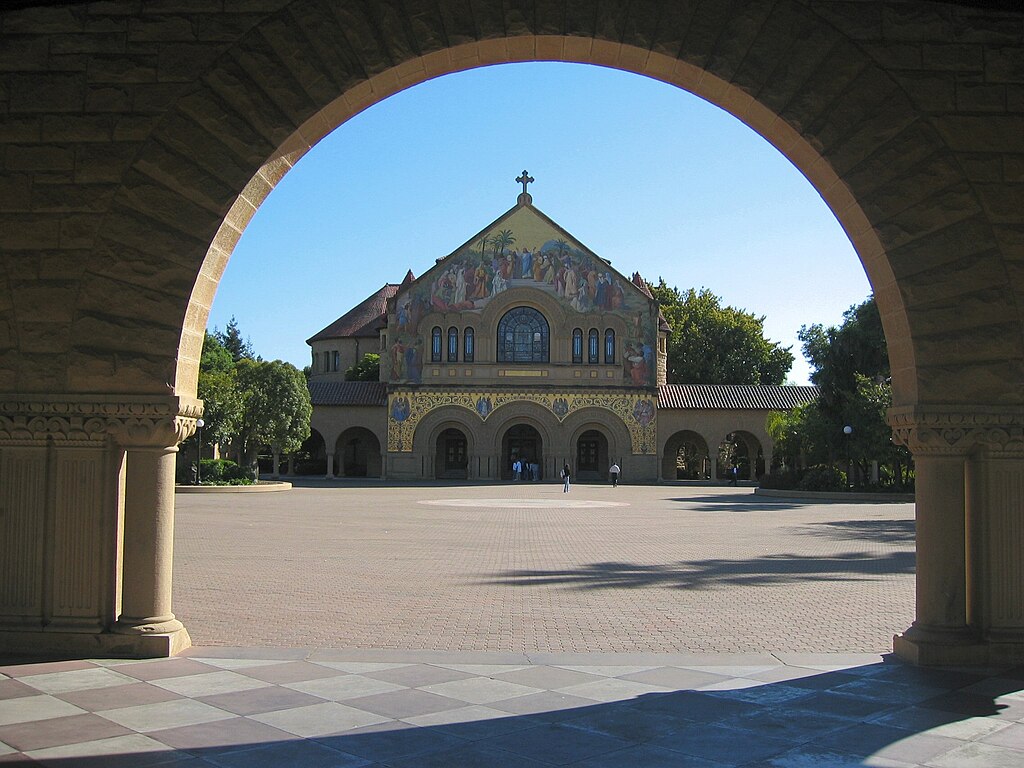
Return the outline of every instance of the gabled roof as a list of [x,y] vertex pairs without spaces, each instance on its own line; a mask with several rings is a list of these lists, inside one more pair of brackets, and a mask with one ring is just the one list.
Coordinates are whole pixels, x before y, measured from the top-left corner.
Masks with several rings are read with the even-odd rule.
[[[572,234],[542,211],[533,205],[531,195],[520,195],[517,203],[450,253],[437,259],[432,267],[418,277],[416,281],[430,281],[432,275],[437,274],[445,269],[445,263],[475,246],[485,236],[516,217],[523,215],[533,216],[569,243],[603,265],[603,269],[616,275],[623,281],[623,285],[630,285],[648,299],[654,299],[641,279],[639,284],[613,267],[610,260],[600,256],[585,245]],[[408,279],[402,283],[399,290],[404,291],[409,285]]]
[[387,401],[387,391],[385,383],[360,381],[346,382],[324,382],[312,381],[307,384],[310,393],[312,405],[317,406],[384,406]]
[[395,296],[400,285],[388,283],[375,293],[306,341],[307,344],[327,339],[354,337],[377,337],[380,329],[386,326],[387,300]]
[[813,386],[771,385],[737,385],[667,384],[659,387],[658,409],[731,409],[786,410],[812,402],[818,398],[818,388]]

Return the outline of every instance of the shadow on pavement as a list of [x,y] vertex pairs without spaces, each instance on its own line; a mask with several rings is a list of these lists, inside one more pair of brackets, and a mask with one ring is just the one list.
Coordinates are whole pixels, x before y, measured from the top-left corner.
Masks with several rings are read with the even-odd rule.
[[606,562],[587,564],[572,569],[552,570],[521,570],[507,571],[478,583],[523,586],[553,585],[582,590],[660,587],[674,589],[712,589],[724,586],[776,584],[809,581],[852,581],[886,575],[914,573],[916,555],[912,552],[896,552],[879,556],[860,551],[830,557],[777,554],[742,560],[712,559],[656,565],[621,562]]
[[[438,724],[422,727],[394,720],[332,734],[329,714],[314,727],[327,736],[293,737],[258,721],[275,722],[274,713],[135,735],[140,746],[123,752],[75,758],[36,752],[38,764],[63,768],[123,768],[161,764],[258,768],[266,766],[373,766],[377,768],[523,768],[569,764],[588,768],[756,766],[794,767],[924,764],[939,766],[1022,764],[1024,753],[1000,743],[998,732],[1024,715],[1024,700],[993,697],[1024,688],[1024,675],[1011,672],[986,680],[986,672],[912,668],[894,660],[827,673],[793,666],[775,668],[788,679],[729,691],[677,690],[608,703],[579,705],[582,699],[554,692],[493,702],[470,718],[454,710],[437,714]],[[0,759],[5,764],[28,764],[19,752]],[[338,706],[338,729],[345,729],[343,703]]]

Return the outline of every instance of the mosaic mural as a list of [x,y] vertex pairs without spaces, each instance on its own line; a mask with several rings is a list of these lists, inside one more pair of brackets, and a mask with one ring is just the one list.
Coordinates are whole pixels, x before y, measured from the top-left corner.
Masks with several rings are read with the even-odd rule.
[[590,392],[578,394],[506,391],[454,392],[425,392],[408,390],[391,393],[388,403],[388,450],[392,452],[411,452],[416,428],[421,419],[437,407],[456,406],[473,412],[484,422],[495,411],[506,404],[527,402],[536,403],[550,411],[560,423],[573,413],[583,408],[596,407],[610,411],[620,418],[630,433],[633,454],[656,455],[656,398],[646,394],[636,394]]
[[639,386],[653,386],[656,376],[656,348],[657,316],[650,300],[604,262],[530,208],[521,206],[502,219],[490,230],[441,261],[396,297],[396,314],[389,334],[393,342],[385,360],[388,379],[393,382],[421,382],[429,329],[420,329],[420,321],[431,312],[454,312],[479,313],[497,295],[513,287],[530,287],[557,298],[567,311],[612,313],[620,316],[629,330],[626,338],[620,340],[616,358],[622,362],[624,382]]

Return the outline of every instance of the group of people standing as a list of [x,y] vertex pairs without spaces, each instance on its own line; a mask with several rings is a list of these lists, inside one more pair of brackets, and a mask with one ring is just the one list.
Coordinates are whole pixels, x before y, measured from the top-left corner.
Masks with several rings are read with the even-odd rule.
[[540,467],[538,463],[526,461],[516,458],[512,464],[513,479],[518,482],[524,480],[537,482],[540,477]]

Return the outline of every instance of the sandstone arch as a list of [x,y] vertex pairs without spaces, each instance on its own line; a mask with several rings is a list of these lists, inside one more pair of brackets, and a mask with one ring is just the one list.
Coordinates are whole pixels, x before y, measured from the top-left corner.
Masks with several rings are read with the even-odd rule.
[[[975,9],[956,3],[831,2],[635,3],[614,11],[596,1],[536,4],[526,13],[495,0],[473,4],[342,5],[321,0],[290,0],[274,11],[243,1],[194,19],[123,3],[30,7],[4,13],[2,30],[18,62],[2,65],[5,158],[0,188],[0,393],[0,471],[9,527],[6,547],[34,552],[44,518],[81,534],[108,573],[130,570],[133,580],[76,581],[75,552],[59,546],[42,561],[21,561],[0,597],[5,647],[36,646],[43,626],[68,628],[59,642],[70,648],[81,634],[118,629],[141,646],[162,634],[172,638],[156,652],[169,652],[186,640],[169,607],[173,447],[194,429],[196,372],[206,317],[227,258],[255,208],[308,147],[356,112],[423,79],[487,64],[544,59],[613,66],[681,86],[730,111],[791,159],[824,197],[855,245],[877,295],[893,366],[895,435],[914,449],[918,462],[918,620],[899,650],[915,660],[1024,659],[1024,578],[995,580],[994,573],[1019,573],[1000,541],[1021,536],[1024,337],[1021,314],[1024,213],[1018,179],[1024,147],[1022,12]],[[115,517],[119,504],[111,475],[126,472],[124,535],[139,543],[119,555],[95,521]],[[54,467],[64,461],[97,471],[82,508],[59,503],[68,493]],[[93,23],[116,29],[112,52],[94,53]],[[45,43],[58,33],[82,44],[77,60]],[[964,534],[968,495],[978,524]]]

